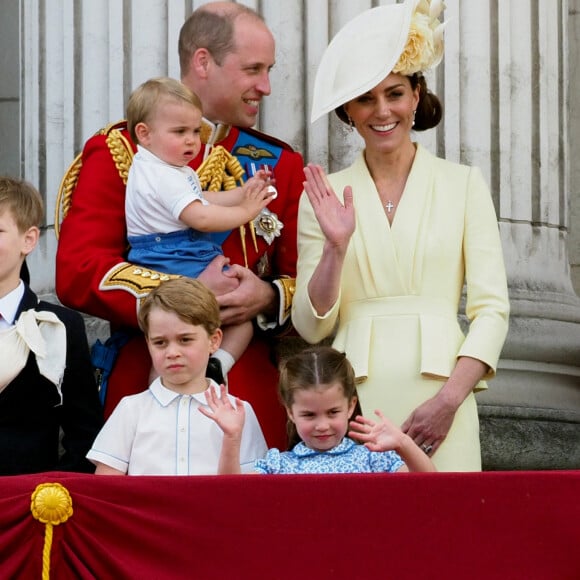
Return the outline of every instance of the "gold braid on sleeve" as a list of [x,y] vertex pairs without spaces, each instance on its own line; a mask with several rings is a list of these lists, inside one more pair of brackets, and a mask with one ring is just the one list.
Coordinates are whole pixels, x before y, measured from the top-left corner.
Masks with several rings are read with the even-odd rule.
[[[198,175],[201,183],[202,189],[214,192],[234,189],[243,183],[244,170],[236,157],[234,156],[222,146],[216,146],[196,171]],[[248,268],[247,250],[245,238],[246,229],[246,225],[241,225],[239,229],[245,265]],[[256,236],[254,224],[251,220],[248,224],[255,251],[258,252]]]
[[[61,181],[57,195],[55,207],[54,226],[54,232],[58,241],[60,235],[60,229],[62,222],[65,218],[72,204],[74,191],[76,187],[82,166],[82,151],[74,159],[69,166]],[[129,169],[131,165],[134,154],[131,144],[118,128],[121,123],[116,123],[103,128],[96,132],[96,135],[106,135],[106,142],[117,170],[124,184],[126,185]]]

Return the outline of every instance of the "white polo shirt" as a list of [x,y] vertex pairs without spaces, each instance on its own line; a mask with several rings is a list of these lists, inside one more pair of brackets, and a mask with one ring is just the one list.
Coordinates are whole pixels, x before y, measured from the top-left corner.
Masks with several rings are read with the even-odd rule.
[[[88,460],[100,462],[130,475],[208,475],[217,474],[223,436],[223,432],[217,424],[199,411],[200,406],[205,406],[209,411],[204,394],[182,395],[165,388],[158,377],[145,392],[125,397],[119,403],[101,430],[87,455]],[[240,459],[242,472],[253,472],[254,460],[265,457],[267,449],[266,443],[256,416],[250,404],[244,401],[245,423],[242,436]],[[219,393],[218,384],[211,380],[209,385]],[[229,395],[231,401],[235,398]]]
[[134,156],[128,176],[125,199],[125,215],[128,237],[146,235],[156,233],[168,233],[189,228],[179,217],[187,205],[198,200],[205,205],[209,205],[204,197],[199,179],[195,171],[189,166],[178,167],[167,164],[143,147],[138,146],[138,151]]

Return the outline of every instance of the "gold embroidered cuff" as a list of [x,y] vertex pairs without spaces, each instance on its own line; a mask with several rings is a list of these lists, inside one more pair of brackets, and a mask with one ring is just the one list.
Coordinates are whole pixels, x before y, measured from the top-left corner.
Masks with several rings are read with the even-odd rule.
[[104,291],[109,290],[124,290],[134,295],[137,299],[141,299],[162,282],[170,279],[179,278],[180,276],[166,274],[125,262],[123,262],[107,272],[100,284],[99,288]]
[[279,302],[278,323],[281,327],[288,322],[290,318],[293,297],[295,292],[296,281],[294,278],[284,277],[272,281],[274,287],[278,289],[279,295]]

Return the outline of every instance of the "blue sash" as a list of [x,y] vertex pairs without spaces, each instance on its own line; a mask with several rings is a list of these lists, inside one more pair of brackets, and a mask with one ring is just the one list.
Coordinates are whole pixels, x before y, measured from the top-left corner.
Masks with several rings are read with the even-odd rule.
[[[283,148],[261,138],[256,134],[240,131],[236,142],[230,152],[237,158],[245,172],[245,178],[253,176],[255,172],[267,165],[273,173],[282,153]],[[225,240],[230,234],[232,230],[223,232],[212,232],[209,235],[213,241],[221,246]]]

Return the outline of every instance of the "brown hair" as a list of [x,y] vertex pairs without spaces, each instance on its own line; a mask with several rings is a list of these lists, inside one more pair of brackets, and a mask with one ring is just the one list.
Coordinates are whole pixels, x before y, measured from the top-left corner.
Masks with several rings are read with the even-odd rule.
[[[354,371],[352,366],[345,354],[329,346],[314,346],[306,349],[288,358],[281,364],[279,382],[279,394],[282,404],[289,410],[294,402],[294,395],[296,391],[313,389],[322,386],[329,386],[337,383],[341,385],[344,395],[349,402],[357,396]],[[299,439],[294,423],[288,418],[287,427],[290,449],[299,441]],[[360,407],[358,401],[353,414],[360,414]]]
[[249,16],[264,21],[262,16],[252,9],[241,4],[235,3],[223,3],[202,6],[193,12],[183,25],[180,31],[178,43],[181,76],[185,77],[188,72],[191,58],[197,49],[202,48],[207,49],[216,63],[220,66],[227,55],[236,49],[234,41],[234,25],[237,18],[242,15]]
[[37,189],[27,181],[6,176],[0,176],[0,210],[4,211],[9,210],[12,215],[20,233],[23,233],[32,227],[40,227],[43,221],[44,215],[44,206],[42,198]]
[[[412,130],[419,131],[424,131],[437,126],[442,119],[443,111],[442,105],[438,97],[427,88],[426,80],[422,73],[416,73],[408,77],[413,92],[419,86],[419,99],[415,116],[415,123]],[[335,112],[343,123],[349,124],[349,119],[343,104],[335,109]]]
[[198,96],[179,81],[166,77],[159,77],[150,79],[139,86],[130,96],[127,107],[127,124],[131,137],[135,143],[139,143],[135,132],[135,128],[138,123],[147,123],[155,113],[157,108],[164,100],[169,99],[176,101],[182,101],[190,104],[201,112],[202,110],[202,105]]
[[139,326],[147,338],[149,331],[149,319],[152,308],[159,308],[167,312],[173,312],[182,320],[187,323],[198,326],[203,326],[209,335],[213,335],[220,326],[220,316],[219,307],[214,294],[202,283],[198,280],[183,277],[169,280],[162,283],[148,294],[141,304],[138,314]]
[[424,131],[432,128],[438,125],[442,118],[443,112],[443,107],[438,97],[427,88],[426,80],[422,73],[416,73],[409,77],[412,89],[415,90],[419,85],[419,100],[416,111],[415,118],[415,123],[413,127],[414,131]]

